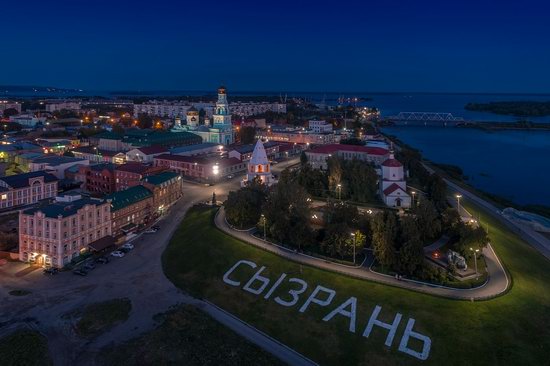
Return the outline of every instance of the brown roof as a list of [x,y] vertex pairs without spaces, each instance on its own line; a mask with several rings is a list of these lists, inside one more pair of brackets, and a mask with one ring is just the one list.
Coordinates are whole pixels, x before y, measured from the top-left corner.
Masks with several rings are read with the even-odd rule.
[[115,245],[115,240],[112,236],[108,235],[89,244],[88,245],[92,250],[97,251],[101,251],[105,249]]
[[144,147],[141,147],[137,149],[146,155],[160,154],[165,153],[168,151],[167,149],[161,146],[148,146]]
[[135,162],[131,162],[129,163],[123,164],[116,167],[116,170],[119,171],[129,172],[138,174],[142,174],[148,170],[149,166],[147,166],[147,165]]

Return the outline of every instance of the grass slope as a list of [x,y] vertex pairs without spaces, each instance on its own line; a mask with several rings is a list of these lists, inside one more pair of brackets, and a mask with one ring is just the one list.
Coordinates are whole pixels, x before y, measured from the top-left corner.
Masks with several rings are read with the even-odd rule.
[[[490,235],[494,248],[513,278],[513,288],[505,295],[489,301],[471,302],[446,299],[365,281],[358,280],[294,263],[241,242],[216,229],[213,223],[213,210],[195,207],[189,213],[173,237],[163,256],[165,275],[179,287],[198,297],[207,299],[323,365],[406,365],[411,364],[444,365],[547,365],[550,345],[550,263],[535,251],[501,226],[481,214],[482,223],[490,225]],[[309,287],[294,307],[283,307],[273,301],[274,296],[284,296],[288,288],[286,280],[268,300],[223,283],[222,275],[240,259],[247,259],[267,268],[262,274],[275,281],[282,272],[308,281]],[[416,319],[415,330],[432,338],[432,348],[429,360],[422,362],[397,350],[408,317]],[[397,312],[404,314],[391,347],[384,346],[387,330],[376,327],[368,339],[361,336],[375,305],[383,306],[379,318],[390,323]],[[356,334],[348,332],[348,319],[338,315],[327,323],[320,319],[350,296],[358,297]],[[331,305],[323,308],[313,303],[305,313],[299,313],[299,308],[317,284],[336,290],[337,294]],[[242,268],[231,277],[244,284],[256,270]],[[479,212],[478,208],[465,203],[468,209]]]
[[148,365],[280,365],[282,364],[271,355],[249,343],[196,308],[188,305],[179,307],[161,316],[163,322],[154,330],[123,344],[108,349],[100,355],[99,363],[105,365],[121,366]]
[[5,366],[49,366],[53,364],[49,356],[46,338],[37,332],[26,330],[21,330],[13,333],[0,339],[0,365]]
[[87,306],[82,310],[78,310],[69,315],[79,318],[75,326],[76,333],[80,336],[90,338],[103,333],[117,324],[125,321],[128,319],[131,308],[131,301],[126,298],[119,298],[91,304]]

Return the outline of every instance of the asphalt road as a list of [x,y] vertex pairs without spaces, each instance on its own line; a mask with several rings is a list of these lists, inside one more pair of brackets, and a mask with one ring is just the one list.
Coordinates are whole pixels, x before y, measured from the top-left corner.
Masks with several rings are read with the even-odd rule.
[[[152,317],[178,304],[189,303],[200,307],[226,326],[274,355],[286,363],[294,365],[310,365],[314,363],[296,352],[211,304],[188,296],[173,285],[163,274],[161,256],[172,235],[190,207],[199,202],[210,200],[215,190],[218,200],[223,200],[229,191],[240,187],[240,176],[231,180],[209,187],[198,184],[184,183],[184,196],[160,221],[161,230],[154,234],[144,234],[133,240],[135,248],[123,258],[110,257],[111,261],[105,265],[98,264],[86,277],[75,276],[70,272],[64,272],[54,276],[43,276],[41,269],[34,270],[24,263],[10,263],[0,268],[0,337],[20,327],[35,329],[47,336],[51,355],[55,365],[95,365],[95,357],[102,347],[125,341],[151,329],[156,325]],[[132,310],[128,320],[97,338],[90,341],[78,338],[74,333],[70,320],[62,318],[64,314],[91,303],[127,296],[132,302]],[[22,289],[31,291],[30,295],[20,297],[9,295],[9,290]],[[292,161],[278,164],[274,171],[279,172],[287,166],[296,163],[297,159]]]

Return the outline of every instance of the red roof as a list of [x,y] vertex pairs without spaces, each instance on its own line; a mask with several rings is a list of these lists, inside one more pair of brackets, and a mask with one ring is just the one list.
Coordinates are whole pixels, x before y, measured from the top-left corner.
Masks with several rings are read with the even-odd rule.
[[389,195],[397,190],[401,190],[401,191],[405,192],[400,186],[395,183],[394,183],[389,186],[383,191],[384,195]]
[[392,158],[393,159],[388,159],[383,162],[382,165],[388,167],[402,167],[402,163],[397,160]]
[[167,149],[161,146],[149,146],[145,147],[141,147],[137,149],[146,155],[160,154],[164,153],[168,151]]
[[337,144],[326,144],[328,145],[323,145],[310,150],[311,153],[326,154],[330,154],[335,153],[339,151],[344,151],[355,152],[366,153],[370,155],[378,155],[382,156],[388,154],[388,150],[383,148],[378,147],[364,146],[355,145]]

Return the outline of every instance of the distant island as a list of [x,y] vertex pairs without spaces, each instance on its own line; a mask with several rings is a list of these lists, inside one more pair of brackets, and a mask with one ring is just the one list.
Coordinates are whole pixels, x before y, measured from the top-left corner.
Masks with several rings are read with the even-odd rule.
[[475,103],[469,103],[464,107],[466,110],[475,111],[490,112],[502,115],[509,115],[521,117],[541,117],[550,115],[550,101],[543,102],[537,101],[505,101],[503,102]]

